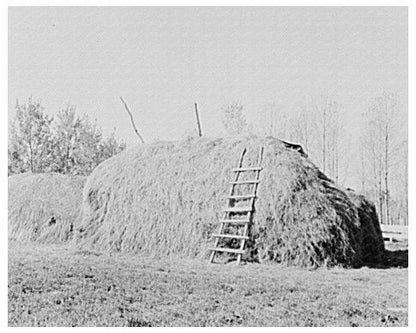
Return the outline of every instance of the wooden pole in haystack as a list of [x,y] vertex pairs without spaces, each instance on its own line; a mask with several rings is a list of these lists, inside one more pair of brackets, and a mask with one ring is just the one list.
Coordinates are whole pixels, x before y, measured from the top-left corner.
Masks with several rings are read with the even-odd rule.
[[145,143],[136,126],[131,112],[127,104],[121,96],[120,95],[120,99],[124,105],[126,110],[130,117],[131,122],[134,129],[141,142],[142,143],[144,144]]
[[196,121],[197,119],[198,133],[200,137],[202,137],[202,133],[200,121],[199,116],[197,105],[197,103],[194,103],[195,105]]

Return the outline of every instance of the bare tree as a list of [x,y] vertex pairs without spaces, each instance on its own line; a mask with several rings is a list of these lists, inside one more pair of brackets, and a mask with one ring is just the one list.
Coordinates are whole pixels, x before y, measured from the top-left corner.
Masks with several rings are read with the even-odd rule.
[[314,154],[319,157],[319,164],[325,174],[326,173],[338,183],[339,179],[339,169],[340,161],[339,161],[342,150],[341,140],[342,134],[341,128],[340,111],[342,107],[339,103],[325,96],[321,96],[318,102],[311,100],[312,109],[311,110],[317,120],[309,119],[312,127],[311,131],[314,132],[317,139],[314,145],[311,149]]
[[372,166],[373,177],[373,181],[376,185],[375,193],[378,204],[378,211],[380,219],[383,223],[389,224],[392,223],[391,208],[391,202],[398,194],[393,195],[393,192],[399,193],[400,191],[395,183],[392,187],[392,181],[391,172],[405,163],[406,157],[403,159],[403,149],[407,147],[406,142],[407,133],[405,133],[399,108],[398,97],[392,94],[384,94],[375,99],[365,115],[366,117],[366,126],[364,134],[365,150],[369,162]]
[[293,135],[296,141],[300,142],[305,148],[306,151],[310,151],[313,144],[313,137],[312,133],[313,133],[312,125],[313,123],[311,118],[311,114],[308,109],[306,105],[302,105],[300,112],[297,117],[293,123]]
[[[263,114],[262,133],[301,144],[305,149],[309,156],[331,177],[338,183],[340,172],[340,160],[344,154],[344,146],[342,136],[340,113],[341,105],[325,96],[322,96],[317,102],[313,99],[303,101],[298,110],[282,110],[274,104],[269,105]],[[348,161],[345,160],[346,165]]]
[[248,125],[246,119],[243,113],[243,106],[240,104],[235,102],[230,104],[223,109],[223,120],[222,118],[223,125],[227,134],[232,136],[239,135],[248,131]]

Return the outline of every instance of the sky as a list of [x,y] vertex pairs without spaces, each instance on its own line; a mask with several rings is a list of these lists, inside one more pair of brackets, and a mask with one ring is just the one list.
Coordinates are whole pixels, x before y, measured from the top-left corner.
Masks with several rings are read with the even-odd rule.
[[30,96],[41,100],[47,113],[54,114],[69,103],[76,106],[78,112],[97,120],[107,134],[114,130],[117,136],[126,140],[129,145],[137,143],[137,139],[118,96],[123,96],[133,112],[138,128],[146,141],[180,139],[196,130],[194,103],[198,102],[203,134],[207,136],[219,136],[223,135],[222,108],[235,100],[242,104],[248,121],[256,125],[272,103],[285,110],[296,110],[305,98],[326,95],[342,104],[346,121],[345,131],[353,135],[362,120],[361,116],[374,98],[385,92],[397,93],[407,109],[408,60],[407,37],[407,7],[153,7],[9,7],[9,117],[13,117],[16,100],[25,101]]

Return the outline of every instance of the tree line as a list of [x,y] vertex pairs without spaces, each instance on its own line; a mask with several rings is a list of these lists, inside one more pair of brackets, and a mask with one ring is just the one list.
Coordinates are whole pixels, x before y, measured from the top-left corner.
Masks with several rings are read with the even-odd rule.
[[102,129],[98,126],[96,121],[92,121],[86,116],[77,116],[75,106],[69,105],[59,111],[55,117],[49,116],[40,102],[30,97],[26,103],[16,102],[14,119],[9,122],[8,165],[8,175],[27,172],[37,173],[52,172],[77,175],[88,175],[98,164],[125,149],[126,143],[116,139],[114,133],[107,137],[103,136]]
[[398,96],[390,93],[384,93],[368,102],[368,108],[362,111],[359,119],[352,119],[344,106],[335,100],[326,96],[315,98],[305,99],[296,110],[284,110],[274,103],[266,106],[257,125],[251,124],[246,120],[241,103],[231,103],[223,108],[223,123],[226,133],[233,135],[249,133],[271,136],[301,144],[314,163],[336,183],[343,187],[348,180],[354,179],[354,183],[359,184],[355,189],[373,201],[376,206],[381,223],[408,225],[408,193],[407,132],[407,113]]
[[[249,123],[244,114],[244,106],[240,103],[231,103],[223,108],[223,123],[226,134],[231,135],[252,134],[271,136],[301,144],[314,163],[340,186],[344,186],[347,180],[354,178],[360,185],[355,188],[374,202],[381,222],[385,224],[408,224],[407,113],[397,95],[385,93],[370,101],[367,109],[363,111],[359,119],[349,119],[348,113],[343,105],[335,100],[325,96],[314,99],[304,100],[296,110],[285,110],[274,104],[267,105],[258,124]],[[75,106],[69,105],[59,111],[55,117],[47,115],[41,102],[31,98],[25,103],[16,102],[14,119],[9,124],[8,175],[26,172],[53,172],[78,175],[88,175],[98,164],[125,149],[126,143],[116,139],[114,133],[104,138],[101,128],[87,117],[77,115]],[[357,127],[353,136],[350,128],[346,131],[346,127]]]

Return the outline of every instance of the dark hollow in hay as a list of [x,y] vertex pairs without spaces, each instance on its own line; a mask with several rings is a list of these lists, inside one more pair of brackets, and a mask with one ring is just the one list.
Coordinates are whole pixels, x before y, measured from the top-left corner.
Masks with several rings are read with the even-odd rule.
[[85,182],[85,177],[56,174],[36,174],[27,173],[10,176],[8,179],[8,236],[10,240],[21,241],[59,242],[68,240],[73,234],[75,220],[79,213],[82,195],[82,189]]
[[[190,139],[180,142],[161,142],[128,150],[104,162],[96,168],[89,178],[84,188],[81,223],[77,240],[82,247],[113,251],[136,252],[156,256],[207,257],[207,249],[213,242],[211,235],[217,228],[217,223],[222,214],[220,209],[226,205],[225,197],[228,191],[231,170],[235,165],[244,146],[248,149],[245,166],[254,166],[259,146],[264,146],[264,167],[258,192],[250,253],[255,253],[259,261],[273,261],[293,265],[310,267],[339,265],[354,266],[362,263],[362,231],[358,210],[347,194],[337,187],[307,158],[295,151],[286,148],[280,140],[271,137],[265,138],[250,137],[239,139]],[[374,232],[366,237],[379,237]]]

